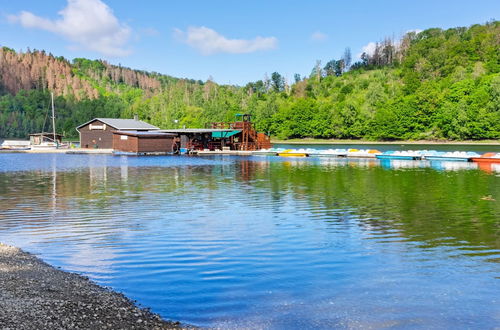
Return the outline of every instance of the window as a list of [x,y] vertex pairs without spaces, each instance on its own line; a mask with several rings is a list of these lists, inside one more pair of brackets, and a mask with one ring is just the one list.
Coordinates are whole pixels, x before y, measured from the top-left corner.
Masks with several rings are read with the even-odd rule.
[[106,124],[100,125],[94,125],[90,124],[89,126],[89,130],[105,130],[106,128]]

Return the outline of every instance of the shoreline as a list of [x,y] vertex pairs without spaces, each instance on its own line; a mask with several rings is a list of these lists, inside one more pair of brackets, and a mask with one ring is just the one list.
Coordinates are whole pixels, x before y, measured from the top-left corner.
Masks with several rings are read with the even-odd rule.
[[151,312],[147,309],[139,307],[132,301],[122,294],[96,284],[85,276],[56,269],[35,256],[18,248],[0,243],[0,323],[3,328],[20,329],[156,329],[193,329],[193,327],[176,322],[164,320],[157,314]]
[[271,140],[271,144],[295,144],[299,145],[312,144],[350,145],[348,144],[357,145],[428,145],[485,145],[500,146],[500,140],[480,140],[476,141],[472,140],[458,141],[450,141],[422,140],[386,141],[378,141],[356,140],[332,140],[310,139],[294,139],[290,140]]
[[113,154],[113,149],[94,149],[72,148],[51,149],[49,148],[42,148],[38,149],[19,150],[13,149],[4,149],[0,150],[0,153],[28,153],[37,154],[47,153],[70,154]]

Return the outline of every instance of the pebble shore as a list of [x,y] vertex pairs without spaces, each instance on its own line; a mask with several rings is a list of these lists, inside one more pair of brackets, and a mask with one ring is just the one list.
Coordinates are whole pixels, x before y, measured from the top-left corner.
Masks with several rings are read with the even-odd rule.
[[36,257],[17,248],[0,243],[0,329],[6,330],[11,329],[183,329],[190,328],[175,322],[165,321],[159,316],[137,306],[123,295],[97,285],[84,276],[59,270],[47,264]]

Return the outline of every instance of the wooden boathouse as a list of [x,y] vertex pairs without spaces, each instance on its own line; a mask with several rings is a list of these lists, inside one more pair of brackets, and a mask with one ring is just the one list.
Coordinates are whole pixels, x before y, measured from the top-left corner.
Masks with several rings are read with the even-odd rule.
[[137,119],[95,118],[77,127],[80,137],[80,148],[90,148],[113,149],[120,152],[141,153],[169,153],[179,151],[183,153],[202,151],[227,151],[231,150],[238,151],[250,151],[271,148],[270,138],[265,133],[259,133],[255,130],[248,114],[238,115],[235,122],[219,122],[213,123],[207,128],[190,128],[161,130],[157,127]]
[[212,123],[210,128],[196,128],[159,130],[159,132],[171,133],[179,135],[180,150],[187,152],[202,150],[226,150],[249,151],[263,149],[272,147],[270,139],[266,134],[257,132],[254,128],[250,120],[250,115],[245,114],[243,115],[237,115],[237,120],[234,122],[220,122]]
[[169,154],[177,151],[176,134],[168,133],[164,133],[153,131],[113,131],[113,150],[116,152],[121,152],[141,155],[142,154]]
[[113,148],[113,131],[130,131],[141,132],[158,131],[159,128],[140,120],[136,117],[133,119],[97,118],[95,118],[81,125],[76,128],[80,136],[80,148],[94,148],[109,149]]

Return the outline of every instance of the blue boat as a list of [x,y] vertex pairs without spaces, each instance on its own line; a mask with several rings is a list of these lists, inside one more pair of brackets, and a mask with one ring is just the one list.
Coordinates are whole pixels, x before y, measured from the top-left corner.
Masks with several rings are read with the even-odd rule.
[[429,154],[424,156],[425,160],[436,161],[453,161],[468,162],[472,160],[472,158],[478,157],[479,155],[478,153],[472,152],[464,152],[457,151],[453,152],[437,152],[433,154]]

